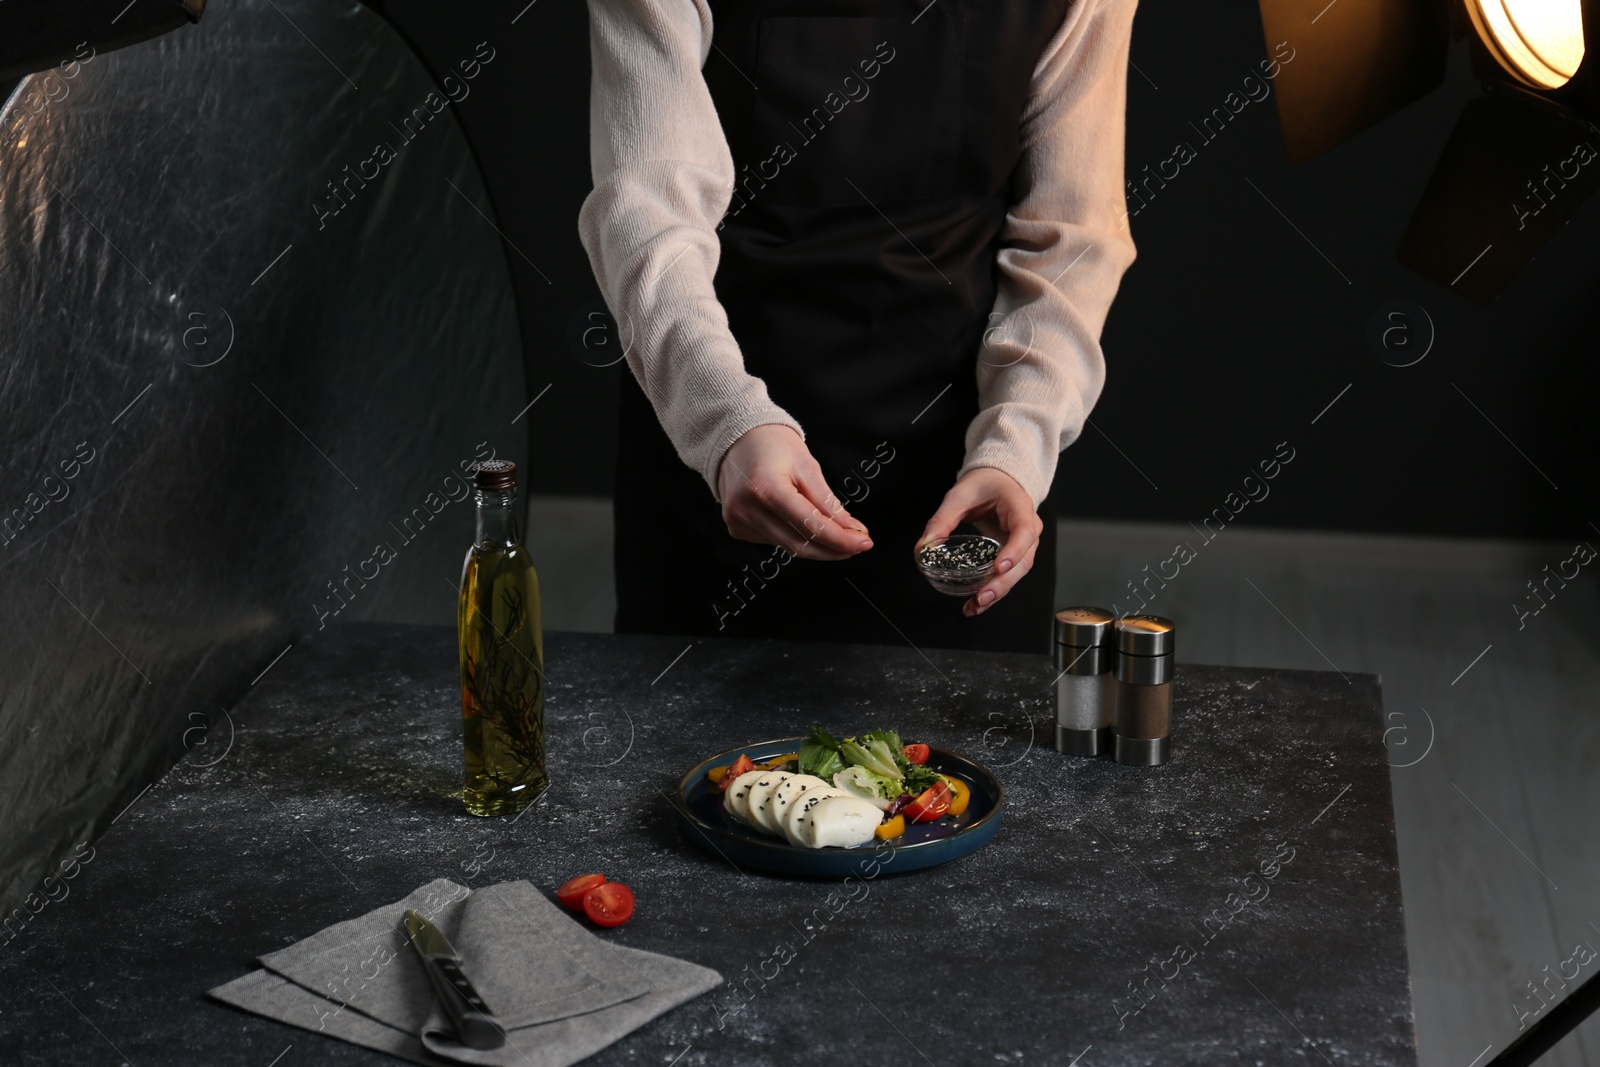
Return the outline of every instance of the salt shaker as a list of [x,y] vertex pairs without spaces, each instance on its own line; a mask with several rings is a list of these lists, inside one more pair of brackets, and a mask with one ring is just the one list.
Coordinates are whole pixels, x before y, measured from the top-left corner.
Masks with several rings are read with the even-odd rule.
[[1115,651],[1112,641],[1115,614],[1103,608],[1084,606],[1063,609],[1054,615],[1056,733],[1055,746],[1059,752],[1081,756],[1109,755],[1116,694]]

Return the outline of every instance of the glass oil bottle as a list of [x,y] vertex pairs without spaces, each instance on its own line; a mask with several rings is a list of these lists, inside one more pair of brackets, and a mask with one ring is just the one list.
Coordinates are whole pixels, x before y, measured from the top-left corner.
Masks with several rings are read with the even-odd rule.
[[462,686],[465,763],[464,803],[469,813],[486,816],[515,813],[529,806],[547,787],[544,709],[545,685],[540,596],[537,575],[521,539],[516,507],[516,466],[508,460],[486,460],[473,465],[476,511],[476,536],[464,562],[458,609],[458,631]]

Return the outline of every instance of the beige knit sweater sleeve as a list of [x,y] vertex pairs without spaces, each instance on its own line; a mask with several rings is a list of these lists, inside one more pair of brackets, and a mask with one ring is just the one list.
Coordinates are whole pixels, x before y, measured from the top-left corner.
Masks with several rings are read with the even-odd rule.
[[1124,194],[1124,138],[1128,57],[1135,0],[1075,0],[1035,72],[1031,98],[1023,117],[1023,152],[998,254],[999,291],[976,365],[980,410],[967,429],[962,474],[975,467],[995,467],[1009,474],[1027,490],[1037,505],[1049,490],[1060,453],[1078,437],[1103,387],[1106,371],[1099,337],[1123,275],[1135,257]]
[[[682,461],[701,474],[715,498],[718,467],[729,446],[754,425],[780,423],[805,433],[796,420],[772,401],[762,380],[748,373],[712,283],[721,251],[716,229],[732,198],[735,167],[701,70],[711,50],[712,23],[706,0],[588,0],[593,75],[591,89],[591,163],[594,185],[579,213],[579,232],[603,296],[617,319],[629,365]],[[967,431],[965,470],[988,465],[1012,475],[1038,503],[1048,490],[1060,451],[1077,438],[1104,382],[1099,333],[1123,272],[1134,257],[1122,192],[1126,54],[1135,0],[1073,0],[1066,18],[1040,60],[1024,117],[1019,197],[1006,219],[998,261],[1000,291],[977,366],[981,410]]]

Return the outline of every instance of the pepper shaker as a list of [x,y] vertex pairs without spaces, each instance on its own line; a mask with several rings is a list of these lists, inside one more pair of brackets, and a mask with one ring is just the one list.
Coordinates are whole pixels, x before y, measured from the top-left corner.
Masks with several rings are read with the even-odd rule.
[[1143,766],[1163,765],[1170,757],[1170,737],[1174,665],[1175,627],[1170,620],[1155,615],[1128,615],[1116,620],[1116,705],[1113,735],[1114,757],[1118,763]]
[[1063,609],[1055,614],[1054,628],[1056,707],[1055,748],[1062,753],[1091,757],[1110,753],[1116,695],[1115,652],[1113,641],[1114,614],[1104,608],[1083,606]]

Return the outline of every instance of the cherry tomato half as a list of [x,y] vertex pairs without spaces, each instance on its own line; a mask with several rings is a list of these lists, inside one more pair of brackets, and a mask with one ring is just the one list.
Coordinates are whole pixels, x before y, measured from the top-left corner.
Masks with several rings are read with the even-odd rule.
[[583,910],[590,920],[601,926],[614,927],[628,920],[634,911],[635,899],[630,889],[620,883],[606,882],[590,889],[582,898]]
[[557,897],[561,904],[568,908],[576,911],[583,910],[583,898],[588,891],[606,882],[605,876],[598,874],[585,874],[569,880],[557,890]]
[[925,744],[908,744],[903,746],[902,753],[911,764],[924,764],[930,756],[930,747]]
[[728,767],[717,784],[720,790],[725,792],[734,780],[743,774],[756,769],[754,762],[745,754],[741,753],[737,760]]
[[948,813],[953,796],[952,791],[946,782],[941,781],[925,791],[904,808],[903,813],[909,822],[931,822]]

